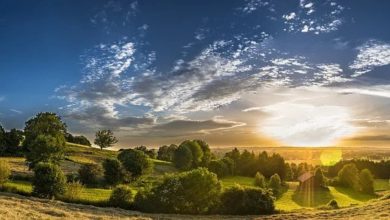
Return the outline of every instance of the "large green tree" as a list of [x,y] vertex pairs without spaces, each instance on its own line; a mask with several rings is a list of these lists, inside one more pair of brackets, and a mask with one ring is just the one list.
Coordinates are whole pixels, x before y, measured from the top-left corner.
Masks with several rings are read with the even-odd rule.
[[28,120],[25,124],[24,132],[25,138],[23,145],[28,148],[31,142],[35,140],[39,135],[51,136],[53,137],[62,136],[63,139],[66,132],[66,123],[62,122],[61,117],[54,113],[48,112],[43,112],[36,115],[36,116]]
[[142,151],[132,149],[128,149],[120,152],[118,156],[119,161],[120,161],[125,169],[129,172],[130,172],[133,178],[137,178],[144,174],[148,173],[151,169],[153,165],[152,161],[149,158],[146,154]]
[[29,163],[30,168],[33,168],[37,163],[42,162],[49,162],[58,165],[60,161],[64,158],[65,145],[65,141],[64,137],[59,134],[55,136],[47,135],[39,135],[29,143],[28,150],[26,154],[26,159]]
[[97,131],[95,135],[96,137],[94,143],[100,147],[101,149],[110,147],[118,142],[117,138],[116,138],[111,130],[100,130],[102,131]]
[[176,149],[173,161],[175,165],[178,169],[185,170],[189,170],[192,166],[192,161],[193,155],[192,157],[192,152],[187,146],[181,145]]
[[359,180],[361,188],[361,191],[368,194],[373,194],[374,192],[374,180],[373,176],[370,171],[371,170],[365,169],[363,169],[359,174]]

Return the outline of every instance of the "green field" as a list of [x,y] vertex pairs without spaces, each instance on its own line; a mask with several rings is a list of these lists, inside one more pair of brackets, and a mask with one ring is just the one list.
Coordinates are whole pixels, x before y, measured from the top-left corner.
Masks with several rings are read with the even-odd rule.
[[254,186],[254,178],[241,176],[234,176],[230,177],[226,177],[221,179],[221,180],[223,187],[227,188],[235,186],[237,184],[244,186]]

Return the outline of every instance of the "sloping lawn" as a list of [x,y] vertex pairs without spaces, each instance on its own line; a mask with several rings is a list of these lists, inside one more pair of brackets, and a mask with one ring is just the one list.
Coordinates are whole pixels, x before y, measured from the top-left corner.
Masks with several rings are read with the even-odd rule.
[[241,185],[242,186],[254,186],[254,178],[241,176],[229,176],[231,177],[226,177],[221,179],[221,180],[223,187],[228,188],[235,186],[237,184]]

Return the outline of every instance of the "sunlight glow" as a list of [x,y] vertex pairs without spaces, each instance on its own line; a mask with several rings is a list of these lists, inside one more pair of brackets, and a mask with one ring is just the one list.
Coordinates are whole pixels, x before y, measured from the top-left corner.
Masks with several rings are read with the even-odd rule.
[[348,112],[345,108],[338,106],[316,106],[307,104],[278,103],[278,104],[267,106],[261,109],[270,115],[270,117],[260,124],[260,128],[261,132],[278,140],[284,145],[295,146],[305,146],[309,147],[318,146],[330,146],[342,138],[352,134],[356,131],[356,128],[349,124],[350,116]]

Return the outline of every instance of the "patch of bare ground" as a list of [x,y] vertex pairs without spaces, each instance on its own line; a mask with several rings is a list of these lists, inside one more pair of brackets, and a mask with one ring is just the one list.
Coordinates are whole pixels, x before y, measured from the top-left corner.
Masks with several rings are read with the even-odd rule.
[[266,216],[200,216],[178,215],[156,214],[147,214],[138,212],[112,208],[103,208],[85,205],[74,204],[70,204],[58,201],[40,199],[12,194],[6,193],[0,193],[0,219],[75,219],[79,220],[86,219],[165,219],[203,219],[207,220],[216,219],[267,219],[278,220],[317,219],[370,219],[390,219],[390,199],[379,200],[368,203],[364,205],[335,210],[313,211],[307,211],[289,213],[277,214]]

